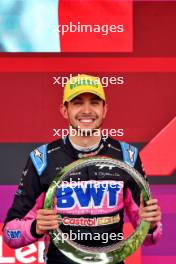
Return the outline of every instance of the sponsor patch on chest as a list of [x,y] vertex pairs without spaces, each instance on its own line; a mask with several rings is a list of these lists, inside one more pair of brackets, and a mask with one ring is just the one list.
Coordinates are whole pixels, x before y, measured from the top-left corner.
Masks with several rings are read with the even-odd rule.
[[83,181],[72,184],[72,183],[63,184],[58,187],[56,191],[56,208],[59,213],[78,214],[76,215],[87,214],[95,215],[98,214],[105,214],[111,212],[117,211],[119,209],[123,206],[123,188],[124,184],[123,181],[112,181],[107,180],[97,181],[90,180],[92,181]]

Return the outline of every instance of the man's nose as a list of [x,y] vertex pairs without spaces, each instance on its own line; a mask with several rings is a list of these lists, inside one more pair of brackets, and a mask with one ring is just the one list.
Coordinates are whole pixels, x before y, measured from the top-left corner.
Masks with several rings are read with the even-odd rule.
[[91,107],[89,103],[85,103],[83,106],[83,112],[87,114],[91,113]]

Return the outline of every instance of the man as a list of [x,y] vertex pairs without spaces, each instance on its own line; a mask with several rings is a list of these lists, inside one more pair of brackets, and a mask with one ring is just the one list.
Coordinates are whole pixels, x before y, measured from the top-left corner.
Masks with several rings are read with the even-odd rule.
[[[80,158],[98,155],[105,155],[115,159],[123,160],[131,166],[136,168],[140,173],[144,175],[139,155],[136,148],[126,143],[117,141],[111,138],[104,139],[97,131],[101,131],[102,124],[107,112],[107,104],[103,88],[100,82],[94,77],[86,75],[80,75],[70,79],[65,86],[63,98],[63,103],[60,108],[62,116],[67,119],[69,123],[77,132],[74,136],[70,135],[47,145],[40,146],[31,153],[25,169],[12,206],[9,211],[4,226],[4,240],[11,247],[18,248],[36,241],[39,238],[44,237],[46,246],[45,255],[46,263],[53,264],[62,263],[73,263],[55,247],[48,235],[48,231],[57,229],[59,220],[55,208],[51,210],[42,209],[45,194],[54,177],[63,167]],[[70,230],[76,234],[81,233],[91,234],[91,238],[88,240],[75,239],[78,243],[95,247],[105,245],[103,234],[109,235],[106,241],[109,245],[115,243],[110,238],[110,234],[115,233],[119,239],[123,231],[123,216],[125,210],[134,227],[138,225],[141,219],[150,222],[150,229],[144,244],[155,244],[159,238],[161,233],[161,212],[156,199],[150,199],[144,208],[139,188],[132,178],[125,174],[125,176],[119,168],[108,168],[105,166],[90,166],[87,168],[82,169],[70,176],[67,180],[69,184],[67,189],[58,187],[57,194],[57,209],[62,217],[63,222],[59,226],[64,233],[68,234]],[[103,193],[99,190],[95,191],[95,182],[100,184],[106,183],[108,187]],[[20,235],[17,239],[13,239],[10,235],[12,230],[18,230]],[[72,182],[87,184],[85,189],[82,185],[78,192]],[[110,189],[110,183],[115,183],[116,188],[114,190]],[[94,238],[97,233],[102,235],[98,241]],[[67,218],[67,224],[63,220]],[[91,220],[94,224],[90,225]]]

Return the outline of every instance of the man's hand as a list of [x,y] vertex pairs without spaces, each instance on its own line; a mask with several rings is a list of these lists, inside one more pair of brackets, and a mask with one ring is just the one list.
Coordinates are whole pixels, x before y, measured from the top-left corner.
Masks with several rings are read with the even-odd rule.
[[146,202],[146,206],[144,208],[144,202],[142,194],[141,196],[140,203],[140,207],[139,214],[142,220],[149,222],[150,222],[150,229],[153,229],[157,224],[157,223],[161,221],[161,213],[160,208],[158,204],[158,200],[156,199],[151,199]]
[[40,235],[46,233],[47,231],[56,229],[58,226],[59,219],[58,218],[56,211],[55,211],[51,209],[40,209],[37,211],[36,220],[36,233]]

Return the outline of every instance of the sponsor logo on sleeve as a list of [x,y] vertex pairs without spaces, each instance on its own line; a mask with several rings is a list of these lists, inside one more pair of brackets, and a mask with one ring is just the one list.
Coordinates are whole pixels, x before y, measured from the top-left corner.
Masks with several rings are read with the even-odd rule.
[[19,230],[6,230],[6,232],[8,239],[20,239],[21,235],[21,231]]

